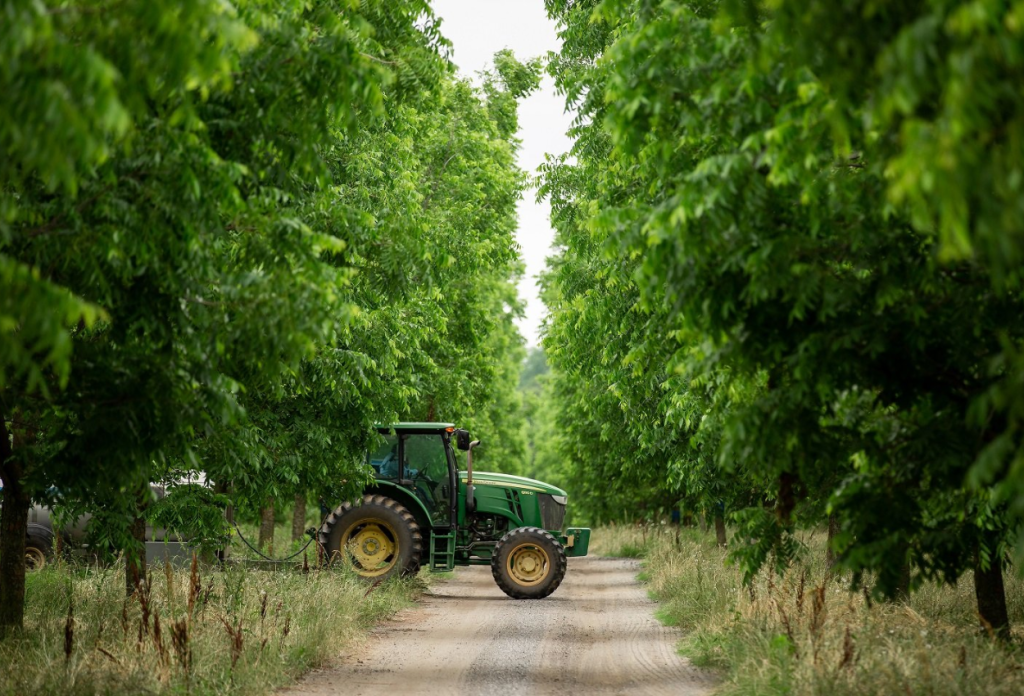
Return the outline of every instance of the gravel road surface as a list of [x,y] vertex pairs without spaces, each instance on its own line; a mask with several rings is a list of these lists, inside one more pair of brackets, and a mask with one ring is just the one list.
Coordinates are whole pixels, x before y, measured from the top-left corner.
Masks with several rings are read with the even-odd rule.
[[655,607],[635,578],[638,568],[636,561],[587,557],[569,560],[568,574],[559,589],[549,598],[534,601],[508,599],[495,585],[488,567],[459,568],[453,580],[436,583],[418,608],[407,610],[374,631],[365,646],[333,667],[313,672],[295,686],[281,693],[291,696],[324,696],[330,694],[405,696],[456,694],[546,695],[551,694],[671,694],[677,696],[703,694],[710,690],[711,680],[675,652],[680,632],[663,626],[652,616]]

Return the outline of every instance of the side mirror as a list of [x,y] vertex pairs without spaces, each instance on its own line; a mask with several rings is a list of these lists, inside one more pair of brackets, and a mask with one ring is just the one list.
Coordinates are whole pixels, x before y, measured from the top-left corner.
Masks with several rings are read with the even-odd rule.
[[470,434],[468,430],[462,429],[455,429],[456,441],[456,445],[459,450],[468,451],[470,447]]

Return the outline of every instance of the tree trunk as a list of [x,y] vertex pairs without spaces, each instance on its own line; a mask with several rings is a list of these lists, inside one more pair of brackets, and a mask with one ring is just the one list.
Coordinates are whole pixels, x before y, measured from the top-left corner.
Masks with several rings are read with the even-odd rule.
[[987,568],[983,566],[980,551],[976,557],[974,581],[978,613],[982,626],[1000,641],[1008,641],[1010,637],[1010,626],[1007,609],[1001,559],[997,551],[997,539],[989,538],[986,544],[991,551],[991,557]]
[[297,494],[295,497],[292,524],[292,541],[300,540],[304,535],[305,531],[306,505],[307,503],[305,494]]
[[796,505],[797,491],[799,480],[798,476],[794,473],[786,471],[780,474],[779,479],[779,490],[776,502],[776,513],[779,520],[782,524],[788,526],[791,522],[792,513]]
[[[232,503],[228,503],[225,509],[225,517],[229,524],[235,524],[235,511]],[[223,484],[223,488],[221,492],[226,495],[230,495],[232,492],[231,484]]]
[[258,545],[260,549],[269,554],[273,554],[274,520],[274,502],[273,498],[268,498],[266,507],[261,510],[261,521],[259,531]]
[[[229,555],[230,547],[230,541],[224,546],[217,550],[216,555],[218,561],[222,564],[226,561]],[[230,484],[222,482],[216,482],[214,486],[214,493],[222,495],[227,495],[230,491]],[[234,524],[234,513],[233,506],[229,503],[225,508],[225,519],[230,524]]]
[[909,546],[905,543],[900,545],[901,564],[894,594],[892,600],[899,603],[907,603],[910,599],[910,589],[911,571],[909,559]]
[[144,513],[147,503],[148,489],[144,492],[140,491],[137,497],[137,502],[134,519],[132,521],[130,529],[132,541],[125,551],[126,566],[125,570],[126,594],[130,596],[140,589],[142,585],[146,580],[147,567],[146,554],[146,522]]
[[726,547],[727,541],[725,522],[723,513],[715,511],[714,520],[714,524],[716,536],[716,540],[719,547]]
[[829,575],[835,575],[835,568],[838,558],[833,547],[833,541],[839,531],[839,525],[838,518],[833,514],[828,515],[828,526],[826,550],[826,570]]
[[14,452],[5,420],[5,414],[0,411],[0,477],[3,481],[2,506],[0,513],[0,639],[23,629],[25,590],[25,545],[27,533],[28,515],[31,504],[30,496],[24,485],[24,468],[23,463],[14,459]]

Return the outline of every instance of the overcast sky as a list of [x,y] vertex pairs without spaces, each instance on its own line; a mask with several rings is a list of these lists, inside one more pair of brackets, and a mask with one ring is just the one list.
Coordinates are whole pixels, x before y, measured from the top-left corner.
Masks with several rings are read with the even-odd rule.
[[[542,0],[433,0],[435,14],[442,19],[441,31],[453,44],[453,61],[464,75],[471,76],[488,66],[494,53],[504,48],[511,48],[520,60],[559,50],[559,45],[554,24],[546,16]],[[520,166],[532,174],[544,160],[545,153],[560,154],[569,150],[571,143],[566,134],[572,118],[564,112],[564,100],[556,94],[553,81],[545,75],[541,88],[521,103],[519,115],[522,146],[519,155]],[[536,276],[544,268],[553,238],[547,203],[535,203],[535,191],[529,190],[519,205],[519,226],[517,238],[526,267],[526,274],[520,286],[520,295],[526,303],[526,317],[519,322],[520,331],[530,346],[537,345],[539,328],[545,311],[538,295]]]

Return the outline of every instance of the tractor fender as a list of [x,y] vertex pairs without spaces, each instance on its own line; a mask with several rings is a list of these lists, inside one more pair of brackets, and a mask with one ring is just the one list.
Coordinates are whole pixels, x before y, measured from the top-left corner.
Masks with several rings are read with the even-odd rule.
[[373,485],[367,486],[364,490],[364,494],[378,494],[392,499],[406,507],[413,515],[420,526],[428,535],[433,526],[430,513],[420,499],[401,486],[388,481],[376,480]]
[[27,526],[27,537],[35,537],[43,541],[52,543],[55,537],[54,531],[50,528],[39,524],[29,523]]

